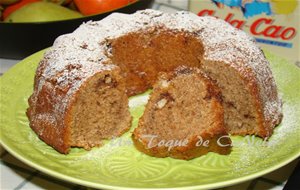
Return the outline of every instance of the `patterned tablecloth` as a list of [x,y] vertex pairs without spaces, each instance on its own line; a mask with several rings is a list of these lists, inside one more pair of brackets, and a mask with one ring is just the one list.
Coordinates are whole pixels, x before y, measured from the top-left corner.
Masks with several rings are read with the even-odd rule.
[[[28,166],[24,164],[15,158],[6,151],[0,146],[1,160],[0,164],[1,170],[0,174],[1,176],[1,183],[0,190],[8,190],[12,189],[17,190],[29,190],[52,189],[59,190],[70,189],[68,190],[74,189],[78,190],[85,189],[92,189],[85,187],[70,183],[51,177]],[[283,167],[273,172],[253,180],[229,187],[223,188],[221,189],[228,190],[282,190],[292,172],[300,159],[298,159]],[[152,8],[168,12],[174,12],[178,10],[184,10],[188,9],[188,5],[187,1],[183,0],[156,0]],[[0,74],[1,75],[12,66],[18,62],[18,60],[0,59]]]

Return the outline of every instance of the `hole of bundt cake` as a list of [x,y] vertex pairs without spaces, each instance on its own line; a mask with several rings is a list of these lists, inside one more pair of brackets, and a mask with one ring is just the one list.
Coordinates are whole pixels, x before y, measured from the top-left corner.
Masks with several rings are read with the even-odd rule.
[[225,123],[229,133],[242,135],[243,134],[255,134],[259,129],[254,127],[258,126],[256,113],[254,105],[255,105],[254,101],[251,95],[244,82],[237,71],[223,63],[219,62],[203,61],[203,69],[211,78],[215,79],[222,92],[222,95],[224,111]]
[[203,46],[199,40],[194,40],[194,37],[190,34],[185,34],[181,32],[174,32],[160,30],[152,32],[146,33],[143,32],[127,34],[112,41],[112,57],[113,63],[118,65],[121,69],[123,75],[126,79],[127,93],[130,95],[134,95],[143,92],[151,87],[156,80],[159,72],[163,72],[172,71],[176,68],[181,65],[192,67],[198,67],[200,58],[203,53]]
[[124,84],[123,87],[118,83],[114,77],[108,74],[97,74],[88,80],[77,96],[72,112],[71,133],[71,146],[82,147],[88,149],[94,146],[101,145],[101,142],[105,139],[109,139],[120,135],[127,130],[130,125],[131,117],[128,110],[128,99],[125,91]]

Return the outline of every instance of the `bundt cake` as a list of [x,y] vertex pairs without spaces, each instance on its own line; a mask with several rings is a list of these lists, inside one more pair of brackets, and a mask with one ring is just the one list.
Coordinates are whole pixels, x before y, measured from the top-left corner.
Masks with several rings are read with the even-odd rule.
[[198,69],[181,66],[174,71],[167,74],[162,74],[157,82],[153,85],[153,91],[147,104],[143,115],[139,121],[139,126],[133,131],[133,141],[139,150],[153,156],[160,157],[164,157],[168,156],[183,159],[190,159],[204,154],[210,151],[224,154],[229,153],[231,141],[227,135],[226,129],[224,123],[224,112],[222,104],[220,89],[215,85],[213,81]]
[[211,17],[200,17],[188,12],[181,12],[170,14],[152,10],[144,10],[131,15],[115,13],[100,21],[84,23],[72,33],[58,37],[51,48],[46,52],[37,69],[36,73],[33,93],[29,100],[29,107],[27,113],[31,127],[41,139],[62,153],[68,153],[70,148],[74,146],[88,149],[94,146],[101,145],[102,140],[118,136],[131,127],[131,117],[128,111],[127,96],[138,94],[152,87],[156,80],[159,72],[170,72],[179,66],[196,67],[216,82],[222,93],[225,126],[228,133],[242,135],[252,134],[262,137],[269,137],[272,133],[274,126],[280,123],[282,117],[281,106],[276,87],[268,62],[260,48],[255,43],[253,39],[240,30],[234,28],[224,21]]

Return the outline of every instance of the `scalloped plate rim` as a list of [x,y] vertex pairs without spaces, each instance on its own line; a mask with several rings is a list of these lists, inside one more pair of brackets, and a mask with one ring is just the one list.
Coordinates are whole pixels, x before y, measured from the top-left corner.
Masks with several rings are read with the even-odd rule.
[[25,158],[21,155],[17,153],[3,142],[0,138],[0,142],[3,147],[11,154],[23,162],[36,169],[57,178],[74,183],[94,188],[101,188],[112,189],[117,188],[122,190],[139,189],[166,189],[170,190],[195,189],[207,189],[220,188],[241,183],[261,176],[265,174],[269,173],[279,168],[280,168],[296,159],[296,158],[300,157],[300,151],[294,155],[285,159],[285,160],[275,165],[261,171],[248,175],[234,179],[221,182],[218,182],[210,184],[203,185],[187,186],[182,187],[160,188],[144,188],[140,187],[136,188],[134,187],[130,187],[114,186],[91,182],[80,179],[78,179],[74,177],[70,177],[67,175],[62,174],[51,169],[49,169],[40,165],[30,161],[30,160]]

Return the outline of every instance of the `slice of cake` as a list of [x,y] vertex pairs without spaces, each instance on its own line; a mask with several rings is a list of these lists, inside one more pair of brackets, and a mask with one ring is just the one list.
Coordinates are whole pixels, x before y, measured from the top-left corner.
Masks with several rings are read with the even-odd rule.
[[[125,84],[120,75],[120,69],[106,66],[101,68],[101,71],[87,78],[87,80],[81,80],[82,84],[79,89],[76,89],[76,93],[71,97],[66,93],[75,90],[69,87],[63,88],[56,84],[60,82],[60,75],[53,77],[51,81],[45,81],[45,85],[38,93],[38,97],[32,96],[29,100],[29,105],[36,101],[36,106],[27,110],[27,114],[31,122],[31,128],[38,134],[40,138],[53,147],[58,151],[62,153],[68,153],[71,147],[82,147],[88,150],[93,147],[102,145],[103,140],[113,138],[121,135],[129,129],[131,125],[131,116],[128,107],[128,98],[125,92]],[[68,72],[79,72],[75,67],[69,68]],[[76,86],[76,82],[74,82],[72,87]],[[42,67],[36,72],[39,73]]]
[[133,139],[136,147],[141,151],[149,155],[159,157],[169,157],[184,159],[190,159],[210,152],[216,152],[222,154],[229,154],[231,141],[227,135],[224,123],[224,113],[221,101],[221,95],[219,90],[212,80],[199,70],[195,68],[179,67],[174,72],[162,74],[157,82],[154,86],[149,102],[146,106],[145,111],[139,122],[138,127],[134,130]]

